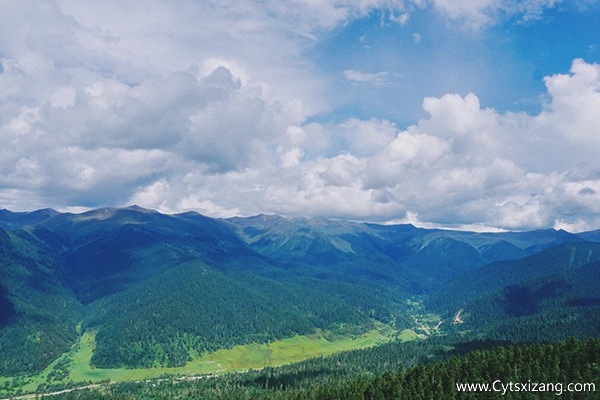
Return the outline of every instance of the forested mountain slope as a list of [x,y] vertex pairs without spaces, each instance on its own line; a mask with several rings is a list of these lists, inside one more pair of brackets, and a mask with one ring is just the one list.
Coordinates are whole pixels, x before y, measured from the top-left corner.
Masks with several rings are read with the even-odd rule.
[[[244,343],[270,341],[321,329],[356,334],[370,329],[378,321],[399,329],[414,327],[415,295],[419,303],[433,295],[428,312],[441,313],[445,318],[457,308],[484,301],[480,307],[491,307],[508,284],[527,284],[526,292],[538,293],[537,287],[554,274],[568,274],[568,267],[546,268],[519,276],[522,260],[555,259],[543,250],[565,255],[571,269],[594,260],[598,250],[585,240],[593,240],[597,234],[577,235],[551,230],[511,233],[481,233],[423,229],[408,225],[382,225],[313,219],[260,216],[247,218],[213,219],[194,213],[168,215],[134,206],[125,208],[105,208],[77,214],[44,210],[28,213],[0,212],[0,306],[0,376],[41,370],[74,342],[81,330],[97,331],[96,346],[92,361],[97,367],[179,365],[203,352]],[[578,307],[585,313],[595,307],[597,286],[591,285],[583,297],[565,292],[564,301],[551,303],[563,311]],[[469,286],[488,289],[482,301],[480,294],[469,297]],[[520,317],[537,317],[551,304],[544,300],[538,310]],[[561,250],[560,244],[582,246],[570,260],[570,250]],[[488,277],[499,264],[506,270],[496,278]],[[596,270],[590,265],[581,270],[594,276]],[[503,276],[512,279],[503,286]],[[579,290],[574,283],[571,292]]]
[[76,325],[83,317],[83,307],[73,296],[64,279],[64,265],[52,250],[24,231],[11,232],[0,229],[0,374],[9,375],[25,371],[40,370],[68,349],[77,338]]
[[555,340],[569,336],[596,337],[600,332],[600,243],[584,242],[568,242],[518,260],[499,261],[470,272],[444,286],[428,299],[429,309],[444,314],[448,319],[460,311],[460,324],[454,324],[454,329],[466,330],[488,337],[524,341]]

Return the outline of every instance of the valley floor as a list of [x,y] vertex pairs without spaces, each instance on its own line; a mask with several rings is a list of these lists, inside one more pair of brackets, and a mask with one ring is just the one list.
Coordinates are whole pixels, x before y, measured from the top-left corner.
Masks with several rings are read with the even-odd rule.
[[230,349],[223,349],[207,354],[180,367],[163,367],[140,369],[115,368],[111,369],[95,368],[90,363],[95,344],[95,332],[89,331],[82,334],[78,343],[74,345],[70,352],[64,354],[47,367],[43,372],[33,376],[10,378],[0,377],[0,396],[20,396],[16,398],[29,398],[27,393],[58,393],[70,388],[88,387],[101,382],[126,382],[177,376],[190,378],[276,366],[302,361],[311,358],[329,355],[343,351],[368,348],[396,340],[407,341],[417,339],[418,335],[412,330],[406,329],[400,332],[384,324],[378,324],[377,328],[358,336],[352,337],[332,334],[328,332],[318,331],[311,335],[297,336],[266,344],[255,343],[236,346]]

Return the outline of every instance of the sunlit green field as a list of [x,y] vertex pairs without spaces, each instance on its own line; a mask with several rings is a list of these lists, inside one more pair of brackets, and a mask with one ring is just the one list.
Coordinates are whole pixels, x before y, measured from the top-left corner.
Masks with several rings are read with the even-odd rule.
[[[312,335],[296,336],[266,344],[255,343],[236,346],[230,349],[222,349],[196,359],[181,367],[166,368],[128,369],[124,368],[102,369],[91,366],[90,362],[95,345],[95,332],[90,331],[83,333],[79,341],[69,352],[64,354],[38,375],[25,378],[19,386],[24,394],[34,392],[40,384],[73,382],[85,383],[107,381],[117,382],[150,379],[167,375],[190,376],[242,371],[286,364],[305,360],[309,358],[329,355],[343,351],[370,347],[396,340],[408,341],[417,338],[417,333],[408,329],[400,332],[380,323],[377,328],[358,336],[350,337],[318,331]],[[68,366],[68,378],[55,381],[51,375],[56,365],[61,361]],[[13,378],[0,378],[0,386]],[[8,394],[1,390],[0,394]]]
[[[385,325],[354,338],[348,337],[337,337],[332,340],[325,339],[323,335],[317,334],[306,336],[297,336],[266,344],[257,344],[239,345],[229,349],[223,349],[203,356],[181,367],[141,369],[104,369],[94,368],[89,365],[94,345],[94,333],[87,332],[82,337],[79,348],[73,355],[70,378],[74,381],[99,381],[103,380],[118,381],[127,381],[154,378],[167,374],[180,375],[189,375],[231,372],[280,365],[304,360],[309,358],[333,354],[340,351],[365,348],[388,342],[395,339],[395,332]],[[399,338],[403,340],[410,340],[416,337],[413,331],[407,330],[401,333]]]

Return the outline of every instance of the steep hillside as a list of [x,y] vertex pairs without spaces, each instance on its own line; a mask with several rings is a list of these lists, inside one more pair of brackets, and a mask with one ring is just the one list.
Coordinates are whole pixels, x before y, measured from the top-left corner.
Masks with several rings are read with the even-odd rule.
[[62,278],[64,272],[60,262],[51,251],[33,237],[22,231],[8,232],[0,229],[0,304],[1,308],[0,321],[0,375],[10,375],[32,370],[40,370],[68,349],[77,338],[76,325],[83,315],[81,305],[76,301]]
[[441,288],[429,299],[430,310],[441,313],[450,319],[460,310],[462,323],[453,326],[454,330],[469,330],[473,333],[479,333],[487,337],[515,340],[554,340],[568,336],[595,337],[600,330],[600,244],[588,242],[563,243],[555,247],[518,260],[496,262],[466,274]]
[[91,362],[102,367],[115,367],[123,364],[140,367],[157,365],[176,366],[185,364],[190,357],[238,344],[255,342],[262,343],[299,334],[313,333],[316,328],[330,328],[342,323],[354,326],[362,330],[373,326],[366,315],[337,296],[326,294],[317,287],[299,287],[295,283],[285,284],[243,273],[226,274],[198,262],[190,262],[174,267],[143,282],[131,286],[117,294],[103,298],[91,305],[92,316],[85,324],[91,328],[99,327],[96,351]]

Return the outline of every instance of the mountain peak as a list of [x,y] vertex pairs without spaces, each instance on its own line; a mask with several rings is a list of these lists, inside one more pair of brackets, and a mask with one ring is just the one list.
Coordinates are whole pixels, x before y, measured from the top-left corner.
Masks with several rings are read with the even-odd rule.
[[135,204],[122,208],[122,210],[127,210],[139,212],[148,213],[158,213],[158,211],[152,209],[148,209],[140,206],[136,204]]

